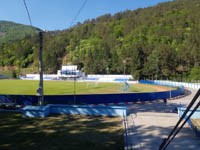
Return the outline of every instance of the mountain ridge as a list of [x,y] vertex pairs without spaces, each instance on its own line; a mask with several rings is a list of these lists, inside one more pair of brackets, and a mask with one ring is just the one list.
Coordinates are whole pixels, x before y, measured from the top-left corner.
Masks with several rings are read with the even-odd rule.
[[[44,53],[43,57],[44,63],[44,70],[53,73],[60,69],[62,64],[76,64],[88,74],[103,74],[107,73],[116,74],[123,74],[125,69],[125,74],[132,74],[135,79],[173,79],[178,78],[182,81],[182,78],[195,79],[200,79],[200,39],[199,41],[200,33],[200,0],[175,0],[175,1],[158,4],[158,5],[145,8],[141,8],[133,11],[129,10],[112,15],[108,14],[79,23],[73,27],[62,31],[53,31],[44,33],[44,43],[43,47]],[[17,66],[20,68],[38,66],[38,55],[39,43],[38,36],[34,36],[0,47],[0,66]]]
[[5,43],[11,42],[16,40],[20,40],[27,36],[31,36],[40,31],[40,29],[35,27],[30,27],[32,26],[24,25],[19,23],[11,22],[13,21],[0,20],[0,45],[3,44],[7,44]]

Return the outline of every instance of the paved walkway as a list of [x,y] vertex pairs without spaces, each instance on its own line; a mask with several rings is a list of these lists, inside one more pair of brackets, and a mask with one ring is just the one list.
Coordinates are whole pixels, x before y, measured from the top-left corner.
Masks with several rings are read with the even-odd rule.
[[[166,138],[169,134],[177,122],[179,118],[177,114],[171,111],[178,106],[187,106],[192,99],[196,93],[196,90],[188,89],[188,96],[175,100],[168,101],[166,105],[164,103],[142,104],[129,105],[128,110],[129,114],[127,118],[128,129],[129,135],[128,142],[130,146],[124,149],[131,150],[158,150],[160,145],[162,142],[162,138]],[[166,150],[200,150],[200,139],[195,136],[191,128],[186,124],[184,127],[170,144]]]

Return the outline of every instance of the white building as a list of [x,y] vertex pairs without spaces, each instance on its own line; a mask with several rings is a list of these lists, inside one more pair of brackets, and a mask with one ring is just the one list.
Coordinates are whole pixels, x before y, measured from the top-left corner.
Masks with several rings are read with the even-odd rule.
[[80,70],[79,71],[77,65],[65,65],[67,66],[62,66],[61,70],[58,70],[57,72],[58,78],[62,79],[66,79],[69,78],[67,79],[74,78],[79,78],[84,76],[84,72],[83,74]]

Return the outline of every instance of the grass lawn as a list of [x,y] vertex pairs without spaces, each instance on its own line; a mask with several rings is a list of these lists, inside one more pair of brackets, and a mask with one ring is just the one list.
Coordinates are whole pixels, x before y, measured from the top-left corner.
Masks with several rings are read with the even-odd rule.
[[[12,94],[31,95],[35,95],[36,93],[36,89],[37,89],[39,85],[39,81],[25,80],[0,80],[0,94]],[[76,94],[98,94],[119,93],[124,93],[124,92],[120,90],[120,86],[124,86],[123,85],[122,83],[98,83],[92,82],[94,83],[88,82],[76,82],[75,84],[75,88]],[[64,81],[44,81],[44,94],[47,95],[61,95],[74,94],[74,82]],[[156,92],[157,90],[155,85],[148,86],[141,84],[130,84],[130,89],[129,87],[128,92],[136,93],[137,92]],[[167,87],[162,87],[167,90],[172,89]]]
[[0,149],[3,150],[124,150],[124,141],[122,119],[121,117],[109,117],[95,116],[73,115],[58,115],[45,118],[24,118],[21,114],[17,113],[0,112]]

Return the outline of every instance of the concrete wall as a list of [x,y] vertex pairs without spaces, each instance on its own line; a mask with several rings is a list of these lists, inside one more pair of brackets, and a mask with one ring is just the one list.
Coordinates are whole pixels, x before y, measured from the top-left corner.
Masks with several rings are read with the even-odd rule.
[[[197,109],[191,117],[191,119],[200,119],[200,109]],[[178,110],[178,114],[180,118],[186,109],[185,107],[179,107]],[[193,110],[187,111],[189,112],[185,115],[188,116],[191,112]]]
[[25,117],[47,117],[49,115],[50,111],[50,107],[48,105],[46,106],[27,106],[22,109],[22,112]]
[[96,74],[98,75],[94,74],[93,75],[91,74],[87,75],[88,78],[106,78],[104,79],[113,78],[122,78],[133,79],[132,75],[111,75],[107,74],[109,75],[103,74],[105,75],[100,75]]
[[115,116],[126,116],[127,114],[127,107],[123,106],[95,106],[77,105],[71,105],[49,104],[51,105],[41,106],[28,106],[23,108],[22,111],[23,115],[26,117],[45,117],[49,115],[50,113],[63,114],[75,114],[92,115],[96,115]]
[[[26,74],[26,77],[20,77],[20,79],[27,80],[39,80],[40,79],[40,75],[38,74]],[[43,77],[44,80],[51,80],[59,78],[58,77],[58,75],[54,74],[44,74]]]
[[[192,123],[190,119],[200,119],[200,109],[197,109],[187,122],[188,124],[193,130],[196,136],[200,137],[200,130],[194,125]],[[179,117],[181,117],[186,109],[187,108],[181,107],[178,108],[178,113]],[[188,117],[192,110],[188,111],[188,112],[185,117],[184,119],[186,119]]]

